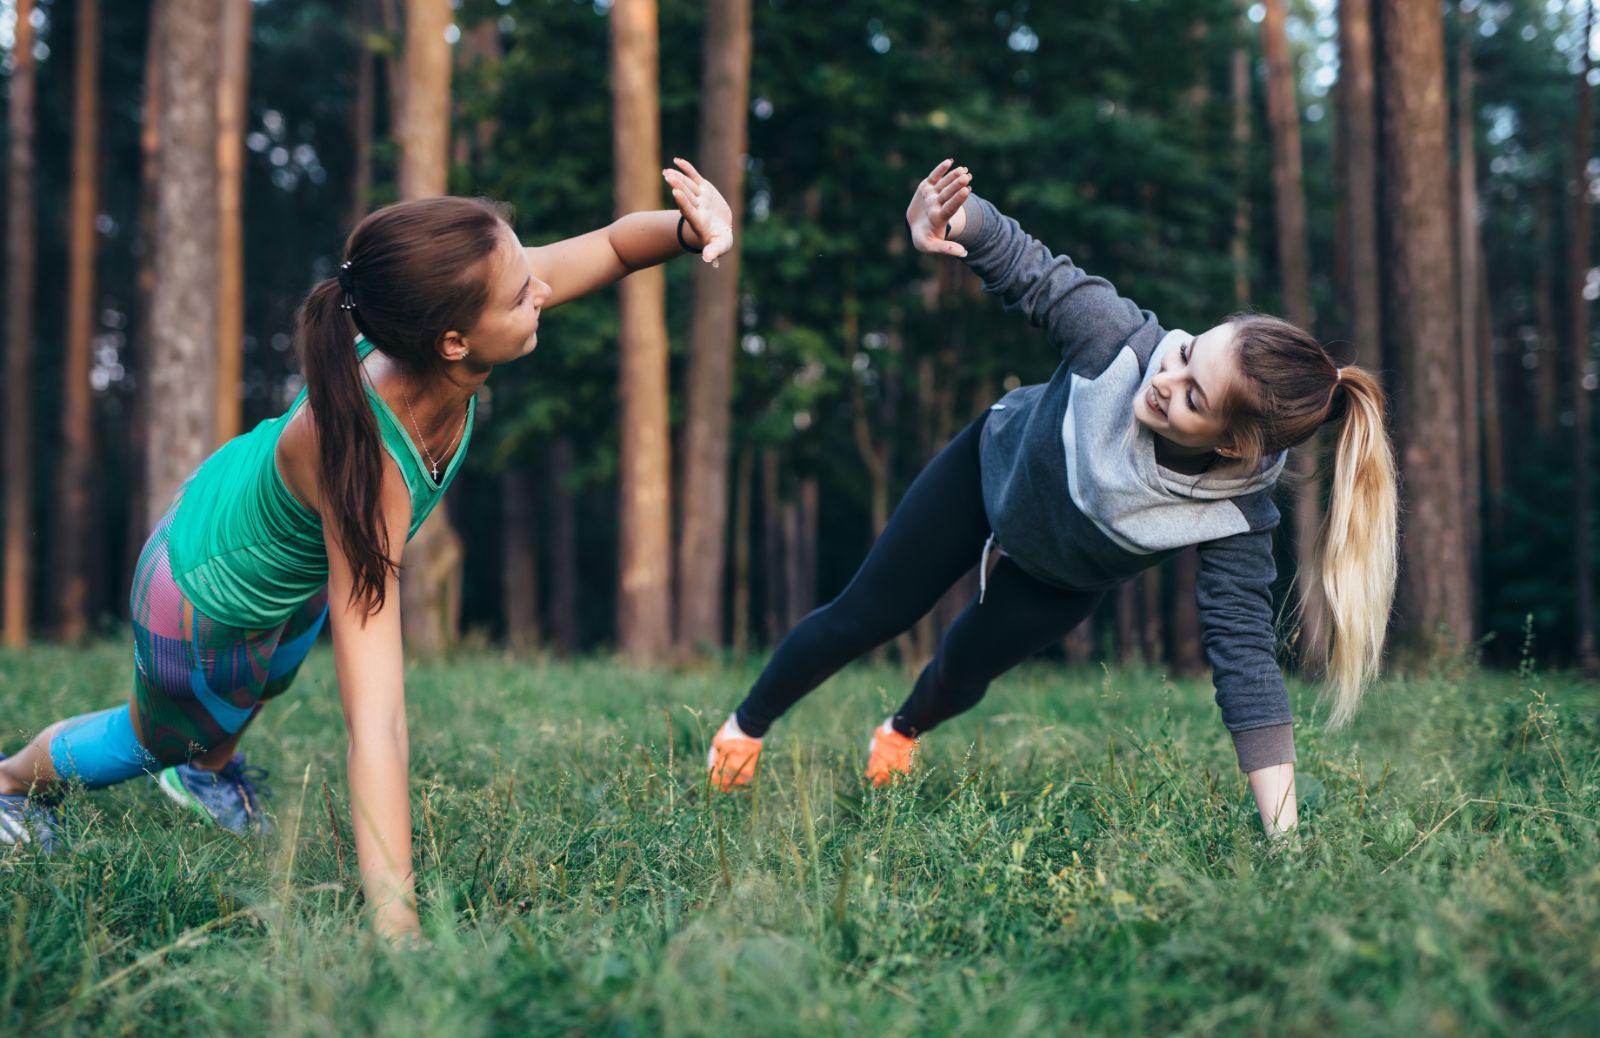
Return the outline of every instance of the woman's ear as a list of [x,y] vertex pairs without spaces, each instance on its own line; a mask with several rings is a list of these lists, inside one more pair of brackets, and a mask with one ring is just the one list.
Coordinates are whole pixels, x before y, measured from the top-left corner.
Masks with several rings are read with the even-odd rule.
[[1238,448],[1225,444],[1215,448],[1215,453],[1224,458],[1232,460],[1237,460],[1242,457],[1242,453]]
[[441,358],[448,362],[458,361],[464,359],[470,351],[470,345],[466,337],[455,331],[448,331],[441,337],[438,348]]

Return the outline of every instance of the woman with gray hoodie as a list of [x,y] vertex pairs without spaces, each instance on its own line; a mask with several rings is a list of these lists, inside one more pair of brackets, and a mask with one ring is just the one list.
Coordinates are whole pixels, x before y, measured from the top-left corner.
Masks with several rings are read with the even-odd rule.
[[904,705],[873,733],[867,776],[876,786],[912,770],[917,739],[940,723],[976,705],[993,679],[1064,635],[1088,616],[1105,592],[1193,544],[1198,548],[1197,604],[1220,712],[1269,834],[1296,825],[1292,716],[1279,664],[1270,588],[1276,576],[1271,540],[1280,515],[1271,498],[1289,450],[1328,424],[1336,431],[1330,500],[1316,547],[1316,569],[1297,584],[1322,607],[1308,656],[1324,668],[1334,725],[1347,724],[1377,672],[1395,585],[1397,509],[1394,465],[1377,378],[1357,366],[1339,367],[1311,334],[1285,321],[1261,315],[1234,315],[1198,335],[1171,329],[1062,255],[1056,255],[971,191],[971,173],[947,159],[920,182],[906,214],[913,243],[922,252],[965,259],[990,291],[1044,332],[1063,357],[1050,382],[1014,389],[956,436],[913,482],[850,584],[835,600],[806,616],[785,638],[749,694],[714,737],[708,762],[715,787],[731,790],[753,779],[766,730],[785,711],[844,665],[910,628],[975,562],[980,564],[980,592],[947,631]]

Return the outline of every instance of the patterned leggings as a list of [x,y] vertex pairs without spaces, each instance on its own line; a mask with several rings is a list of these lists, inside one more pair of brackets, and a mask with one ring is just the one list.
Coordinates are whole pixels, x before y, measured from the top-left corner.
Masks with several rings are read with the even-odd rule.
[[245,727],[264,702],[288,690],[327,616],[327,596],[325,588],[299,607],[285,622],[266,630],[249,630],[228,626],[205,615],[185,597],[172,578],[167,539],[174,512],[169,512],[149,538],[140,556],[130,597],[135,637],[135,679],[133,700],[145,748],[165,765],[187,761],[222,744]]

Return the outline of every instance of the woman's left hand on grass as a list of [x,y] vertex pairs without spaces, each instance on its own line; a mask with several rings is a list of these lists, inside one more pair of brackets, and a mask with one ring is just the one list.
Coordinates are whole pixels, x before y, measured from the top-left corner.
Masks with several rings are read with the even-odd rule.
[[702,176],[690,162],[676,157],[673,161],[677,168],[663,170],[663,176],[672,188],[672,195],[689,226],[699,238],[702,246],[701,257],[704,262],[711,262],[731,249],[733,242],[732,213],[730,207],[717,188]]

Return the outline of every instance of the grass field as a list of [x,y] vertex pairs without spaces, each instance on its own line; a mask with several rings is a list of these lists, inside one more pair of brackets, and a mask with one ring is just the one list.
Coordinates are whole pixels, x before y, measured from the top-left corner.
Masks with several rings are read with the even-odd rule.
[[[908,681],[892,667],[851,668],[775,727],[754,794],[708,798],[703,767],[706,740],[757,671],[739,663],[687,674],[650,674],[610,664],[466,654],[409,671],[417,856],[428,950],[390,951],[362,925],[343,776],[343,735],[330,655],[322,648],[246,740],[252,761],[272,768],[279,836],[247,843],[203,826],[144,781],[70,800],[69,850],[51,858],[0,852],[0,1034],[372,1034],[869,1035],[1073,1033],[1162,1034],[1594,1034],[1600,1026],[1600,694],[1594,683],[1462,670],[1385,684],[1349,733],[1329,735],[1317,724],[1309,693],[1297,690],[1303,827],[1296,838],[1268,845],[1204,682],[1169,683],[1153,672],[1031,666],[1002,679],[979,708],[926,739],[920,780],[883,793],[864,790],[858,779],[870,727],[900,701]],[[0,749],[49,721],[126,695],[129,650],[113,643],[82,652],[48,648],[0,655]]]

